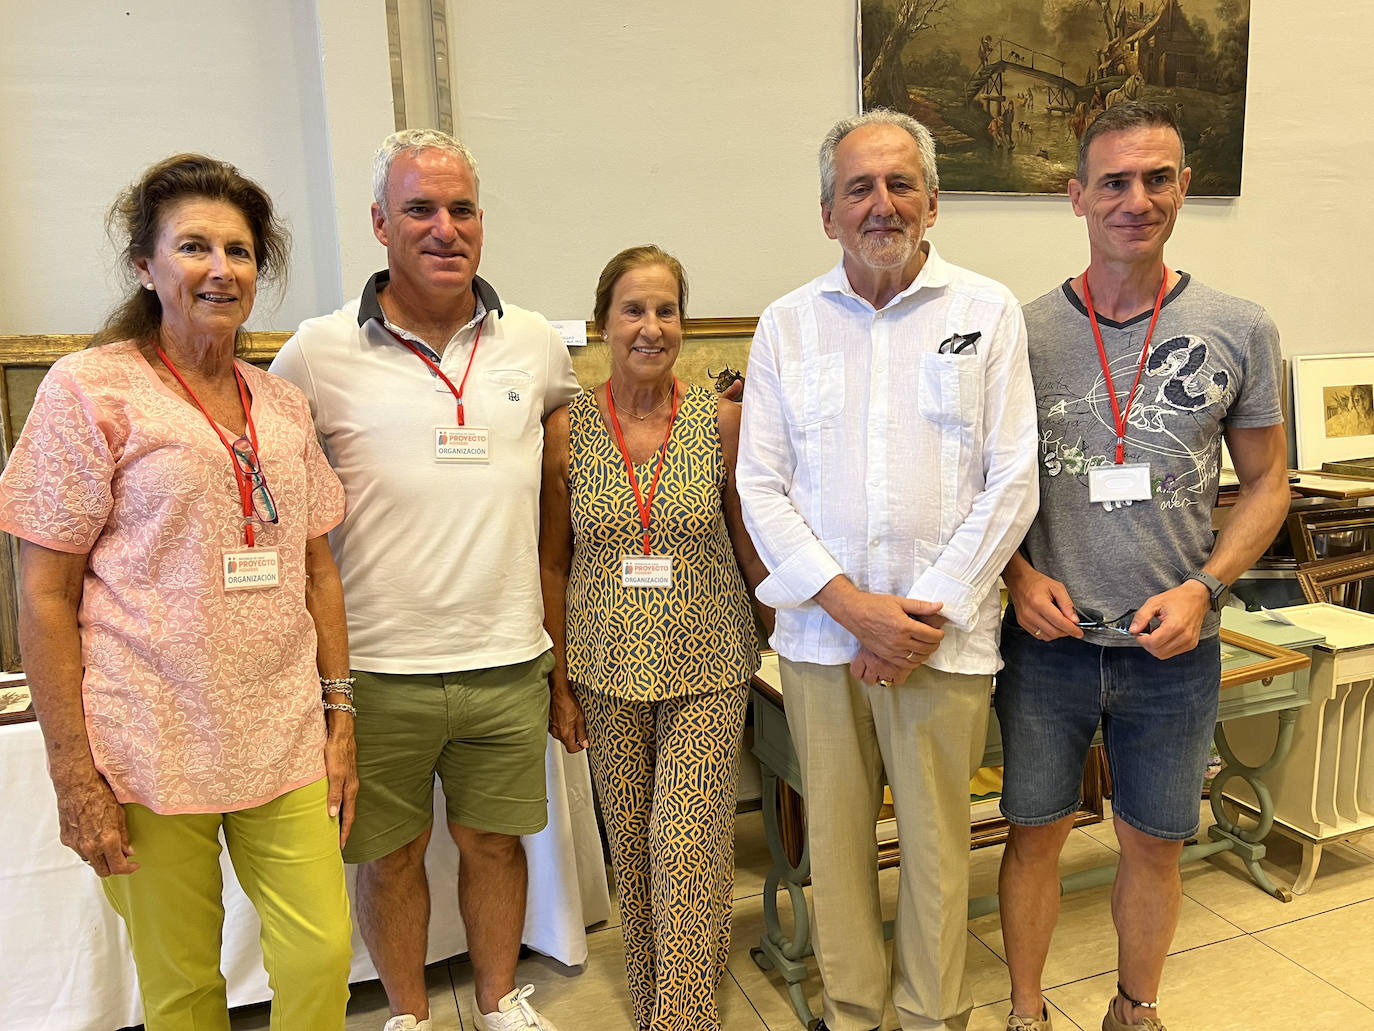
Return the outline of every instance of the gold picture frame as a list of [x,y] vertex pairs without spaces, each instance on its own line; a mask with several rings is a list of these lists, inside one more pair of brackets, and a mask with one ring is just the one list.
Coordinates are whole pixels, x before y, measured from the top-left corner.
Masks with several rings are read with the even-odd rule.
[[[60,358],[89,346],[90,334],[22,334],[0,336],[0,468],[4,465],[30,411],[38,385],[49,367]],[[678,374],[684,381],[706,385],[725,364],[742,372],[747,362],[748,348],[757,324],[757,317],[688,318],[684,326],[684,346],[678,361]],[[10,535],[0,534],[0,671],[21,670],[17,632],[18,598],[17,590],[18,544]],[[586,347],[572,349],[573,366],[584,387],[602,382],[610,372],[608,346],[588,321]],[[243,334],[237,356],[260,367],[268,365],[293,331],[259,331]]]
[[1310,603],[1327,603],[1366,612],[1374,613],[1374,554],[1366,554],[1310,563],[1299,568],[1296,575],[1306,601]]

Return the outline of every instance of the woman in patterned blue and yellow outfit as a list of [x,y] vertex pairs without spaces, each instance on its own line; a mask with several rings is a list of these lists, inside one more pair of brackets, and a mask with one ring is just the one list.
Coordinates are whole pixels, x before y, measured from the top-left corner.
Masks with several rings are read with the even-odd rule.
[[752,587],[766,575],[743,526],[734,480],[740,406],[676,381],[673,369],[681,344],[687,285],[680,263],[657,247],[636,247],[616,255],[601,273],[594,309],[595,325],[609,344],[612,370],[608,382],[550,414],[546,426],[540,545],[546,623],[559,664],[551,677],[551,731],[573,752],[588,744],[606,821],[619,897],[630,989],[637,1027],[654,1031],[719,1031],[715,994],[728,952],[734,863],[733,848],[736,767],[749,679],[760,663],[746,582]]

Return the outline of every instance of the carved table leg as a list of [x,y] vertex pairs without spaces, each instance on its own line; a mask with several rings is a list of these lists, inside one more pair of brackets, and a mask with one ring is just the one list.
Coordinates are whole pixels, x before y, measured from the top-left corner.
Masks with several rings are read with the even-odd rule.
[[[803,1027],[814,1018],[805,994],[805,980],[808,974],[805,958],[811,954],[809,914],[802,888],[809,878],[809,852],[804,839],[800,796],[766,766],[762,766],[762,804],[766,837],[772,862],[764,884],[764,910],[765,930],[758,947],[751,949],[751,958],[762,969],[776,968],[785,980],[794,1009]],[[778,909],[778,891],[781,886],[786,888],[792,911],[793,934],[790,940],[784,933]]]
[[1321,859],[1324,845],[1319,843],[1303,842],[1303,856],[1301,866],[1293,887],[1293,893],[1297,895],[1303,895],[1309,890],[1315,878]]
[[[1216,824],[1208,830],[1213,841],[1228,843],[1228,849],[1242,858],[1253,880],[1267,893],[1284,902],[1291,901],[1292,893],[1274,884],[1259,862],[1266,854],[1264,840],[1273,828],[1274,806],[1272,796],[1263,778],[1287,755],[1291,747],[1298,707],[1278,712],[1278,730],[1273,750],[1264,763],[1255,767],[1246,766],[1237,759],[1227,740],[1224,725],[1218,723],[1214,740],[1224,764],[1211,784],[1210,802]],[[1248,830],[1240,826],[1223,803],[1223,785],[1233,777],[1238,777],[1249,785],[1255,796],[1258,808],[1258,826]]]

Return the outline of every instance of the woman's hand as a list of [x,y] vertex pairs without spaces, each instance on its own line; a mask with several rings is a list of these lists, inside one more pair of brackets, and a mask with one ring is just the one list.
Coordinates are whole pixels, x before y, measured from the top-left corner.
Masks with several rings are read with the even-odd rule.
[[339,818],[341,848],[346,843],[354,818],[355,802],[359,787],[356,764],[356,748],[354,739],[352,718],[343,713],[332,712],[325,747],[325,762],[328,781],[328,809],[330,816]]
[[552,686],[551,690],[549,720],[549,732],[563,744],[569,754],[575,753],[587,747],[589,743],[586,730],[583,710],[575,695],[565,686]]
[[134,851],[130,842],[123,810],[103,776],[92,767],[88,775],[60,785],[55,782],[61,843],[72,849],[100,877],[131,874],[139,869],[139,865],[130,859]]
[[34,706],[44,739],[49,772],[56,793],[61,843],[70,848],[100,876],[131,874],[140,867],[128,858],[133,854],[122,808],[94,761],[86,727],[82,694],[83,658],[78,620],[87,556],[55,551],[21,539],[19,639]]

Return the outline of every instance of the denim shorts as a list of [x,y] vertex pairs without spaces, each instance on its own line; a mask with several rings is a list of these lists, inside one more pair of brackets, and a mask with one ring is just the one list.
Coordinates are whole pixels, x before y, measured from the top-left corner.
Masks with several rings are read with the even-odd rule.
[[1084,763],[1100,719],[1112,781],[1112,814],[1144,833],[1161,839],[1184,840],[1198,832],[1201,784],[1217,718],[1221,669],[1219,637],[1204,638],[1194,650],[1161,662],[1141,647],[1101,647],[1070,637],[1041,642],[1022,630],[1009,607],[1002,626],[1001,653],[1006,667],[998,674],[994,701],[1001,728],[1005,765],[1001,812],[1013,824],[1032,826],[1053,823],[1079,809]]

